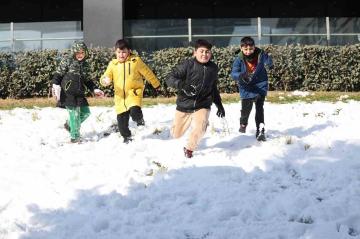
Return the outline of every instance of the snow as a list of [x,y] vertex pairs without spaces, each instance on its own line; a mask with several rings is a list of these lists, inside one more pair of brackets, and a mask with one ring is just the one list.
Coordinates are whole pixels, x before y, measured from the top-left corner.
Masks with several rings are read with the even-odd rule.
[[177,239],[331,239],[360,238],[360,141],[358,125],[360,110],[360,102],[353,101],[343,102],[333,103],[316,102],[310,103],[277,104],[265,103],[265,116],[268,141],[260,143],[255,140],[254,109],[252,113],[247,132],[243,135],[238,132],[240,109],[240,103],[225,104],[226,120],[215,117],[215,107],[210,116],[210,126],[192,160],[183,156],[182,147],[186,144],[187,135],[179,139],[171,139],[169,133],[175,109],[175,105],[159,105],[142,109],[147,126],[139,128],[129,121],[135,140],[126,146],[117,133],[111,133],[107,138],[102,136],[116,120],[115,110],[110,107],[91,107],[92,114],[82,125],[81,133],[85,141],[81,144],[70,144],[68,132],[62,127],[68,115],[65,110],[56,108],[17,109],[0,111],[0,239],[117,239],[122,238]]
[[287,96],[298,96],[305,97],[311,95],[311,93],[306,91],[302,91],[296,90],[292,92],[290,92],[292,93]]

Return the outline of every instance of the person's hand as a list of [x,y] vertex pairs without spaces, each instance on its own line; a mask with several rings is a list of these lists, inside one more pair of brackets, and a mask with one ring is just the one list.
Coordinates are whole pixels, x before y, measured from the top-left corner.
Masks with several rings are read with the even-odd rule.
[[111,81],[109,77],[105,76],[104,79],[103,77],[101,81],[104,86],[106,86],[110,85]]
[[98,97],[104,97],[104,92],[103,91],[99,89],[95,89],[94,92],[95,96]]
[[196,86],[192,85],[187,85],[185,86],[181,89],[185,95],[191,97],[196,95]]
[[156,88],[154,88],[154,92],[155,90],[154,95],[156,97],[160,95],[161,95],[161,87],[160,86]]
[[221,118],[225,117],[225,112],[224,108],[222,104],[218,105],[220,106],[217,106],[218,109],[216,115]]
[[59,85],[53,84],[52,87],[52,94],[54,98],[58,101],[60,100],[61,90],[61,86]]

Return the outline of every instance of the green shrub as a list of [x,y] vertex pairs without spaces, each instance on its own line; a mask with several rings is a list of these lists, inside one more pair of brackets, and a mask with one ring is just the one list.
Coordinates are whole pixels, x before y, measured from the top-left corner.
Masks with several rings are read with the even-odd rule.
[[[273,56],[274,70],[268,71],[269,77],[269,89],[290,91],[297,90],[326,91],[360,91],[360,44],[347,46],[306,46],[294,45],[282,46],[268,45],[260,47]],[[50,95],[51,79],[59,62],[69,51],[46,50],[42,51],[36,51],[20,52],[13,55],[9,53],[0,53],[0,98],[16,98],[45,97]],[[175,90],[167,87],[165,80],[170,71],[175,65],[192,56],[193,48],[188,47],[184,48],[169,48],[149,53],[139,54],[155,73],[161,82],[161,94],[166,97],[175,95]],[[230,46],[223,48],[213,47],[213,60],[219,67],[219,88],[222,93],[233,93],[238,91],[235,81],[230,76],[232,66],[238,46]],[[108,95],[112,96],[114,90],[110,87],[104,88],[99,85],[99,79],[104,72],[110,60],[114,57],[112,48],[90,48],[89,53],[90,75],[96,85]],[[150,97],[154,95],[152,87],[146,82],[144,95]]]

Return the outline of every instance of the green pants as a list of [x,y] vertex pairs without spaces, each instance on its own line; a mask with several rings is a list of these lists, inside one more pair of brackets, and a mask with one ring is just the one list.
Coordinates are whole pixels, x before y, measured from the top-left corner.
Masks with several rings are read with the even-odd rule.
[[67,106],[66,108],[69,114],[69,120],[68,125],[69,123],[71,139],[78,139],[80,136],[80,129],[81,123],[85,121],[89,116],[90,114],[90,110],[88,106],[74,107],[69,107]]

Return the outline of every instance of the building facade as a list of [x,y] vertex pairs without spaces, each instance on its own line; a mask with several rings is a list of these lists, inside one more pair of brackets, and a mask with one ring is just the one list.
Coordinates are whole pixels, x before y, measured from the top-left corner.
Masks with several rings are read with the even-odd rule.
[[112,47],[117,39],[124,37],[129,40],[134,49],[141,51],[150,51],[171,47],[187,46],[193,41],[199,38],[206,38],[217,46],[237,45],[241,37],[247,35],[253,36],[258,45],[267,44],[276,44],[280,45],[295,44],[341,45],[359,43],[360,37],[360,9],[356,8],[355,0],[334,0],[326,1],[292,0],[288,1],[280,0],[265,1],[255,0],[245,2],[241,1],[221,0],[174,0],[170,1],[160,0],[110,0],[104,1],[90,0],[54,1],[36,0],[11,0],[1,5],[0,24],[0,51],[14,51],[51,48],[60,49],[68,48],[74,40],[83,39],[90,46]]

